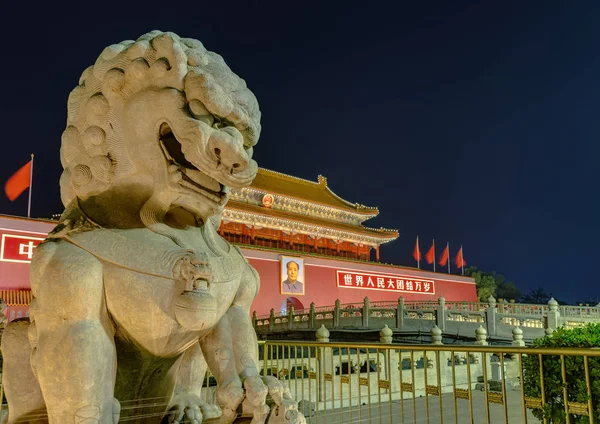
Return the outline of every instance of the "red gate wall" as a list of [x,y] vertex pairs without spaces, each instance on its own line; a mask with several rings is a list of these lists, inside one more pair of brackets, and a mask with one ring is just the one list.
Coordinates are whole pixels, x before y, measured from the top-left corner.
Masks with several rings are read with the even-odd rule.
[[[305,290],[303,295],[295,295],[281,294],[281,281],[287,277],[281,275],[281,253],[261,249],[241,248],[242,251],[259,273],[261,281],[260,291],[252,306],[251,311],[256,311],[258,315],[268,314],[272,307],[277,313],[286,308],[286,299],[293,297],[297,309],[300,302],[305,309],[309,307],[312,301],[317,306],[333,305],[338,298],[342,304],[360,302],[367,296],[372,301],[396,301],[401,294],[408,301],[427,300],[436,301],[442,294],[447,301],[477,301],[476,288],[472,278],[455,275],[422,271],[410,268],[372,263],[307,256],[303,257],[291,251],[289,256],[296,257],[304,261],[304,276]],[[4,216],[0,216],[0,238],[3,242],[0,251],[0,290],[12,291],[21,289],[29,290],[29,257],[34,246],[54,228],[57,222]],[[435,293],[403,293],[375,290],[357,287],[338,287],[336,274],[338,270],[422,279],[434,282]],[[7,296],[13,300],[4,314],[11,320],[28,314],[27,307],[28,301],[18,300],[25,296]]]
[[[400,295],[407,301],[437,301],[441,295],[448,301],[464,301],[473,302],[477,300],[476,287],[473,278],[456,275],[429,272],[410,268],[363,262],[358,262],[312,257],[298,257],[303,259],[305,271],[304,281],[305,285],[305,295],[281,294],[281,282],[286,276],[281,276],[280,253],[245,248],[241,249],[253,267],[257,269],[261,279],[261,284],[259,293],[252,306],[252,311],[256,311],[258,315],[267,315],[272,307],[278,313],[285,307],[287,298],[295,297],[303,304],[304,308],[309,308],[311,301],[317,306],[333,305],[338,298],[342,304],[361,302],[366,296],[372,301],[397,301]],[[434,282],[435,292],[431,294],[425,293],[402,293],[361,288],[338,287],[336,273],[339,270],[394,276],[411,277],[417,279],[426,279]]]

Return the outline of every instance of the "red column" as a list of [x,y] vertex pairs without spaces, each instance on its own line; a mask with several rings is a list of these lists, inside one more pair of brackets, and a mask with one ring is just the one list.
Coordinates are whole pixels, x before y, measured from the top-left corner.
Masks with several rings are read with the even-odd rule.
[[254,224],[252,224],[251,231],[251,239],[252,243],[250,244],[254,244],[255,236],[255,228]]
[[379,245],[377,245],[376,248],[376,262],[380,262],[380,252]]

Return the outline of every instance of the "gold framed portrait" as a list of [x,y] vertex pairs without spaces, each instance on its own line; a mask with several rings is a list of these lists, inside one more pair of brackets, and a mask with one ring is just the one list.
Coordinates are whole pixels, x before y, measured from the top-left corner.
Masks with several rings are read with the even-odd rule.
[[280,294],[301,295],[305,295],[305,285],[306,287],[304,264],[303,258],[288,256],[281,256],[280,261]]

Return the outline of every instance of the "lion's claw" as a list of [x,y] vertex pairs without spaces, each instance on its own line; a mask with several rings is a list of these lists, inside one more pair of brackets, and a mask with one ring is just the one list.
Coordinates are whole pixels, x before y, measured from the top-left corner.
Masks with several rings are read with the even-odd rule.
[[220,410],[215,406],[206,404],[199,397],[192,394],[183,393],[174,397],[170,404],[171,406],[167,414],[168,419],[162,421],[171,424],[200,424],[204,418],[214,418],[220,416]]
[[233,381],[218,389],[216,394],[217,402],[222,409],[222,413],[220,422],[227,423],[232,422],[236,415],[238,405],[240,405],[244,398],[244,390],[241,386],[241,381]]
[[[263,377],[250,377],[244,381],[244,386],[246,390],[246,398],[244,402],[244,412],[253,414],[253,424],[261,424],[266,422],[274,424],[278,423],[295,424],[301,424],[305,423],[304,416],[298,412],[298,404],[291,396],[289,389],[282,384],[277,378],[271,376]],[[269,408],[266,404],[266,397],[268,393],[274,403],[273,407]]]
[[202,416],[201,411],[199,406],[192,406],[182,407],[178,405],[173,407],[170,411],[169,424],[200,424],[202,421]]

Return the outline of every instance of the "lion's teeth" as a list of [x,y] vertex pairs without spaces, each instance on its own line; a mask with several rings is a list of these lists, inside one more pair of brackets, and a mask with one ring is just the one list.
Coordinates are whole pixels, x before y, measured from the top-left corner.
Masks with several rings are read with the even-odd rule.
[[195,170],[186,168],[185,173],[188,178],[194,182],[206,188],[215,192],[221,192],[221,185],[219,182],[200,171]]
[[221,202],[221,197],[207,191],[183,179],[179,183],[185,187],[186,187],[201,193],[205,196],[217,203]]

